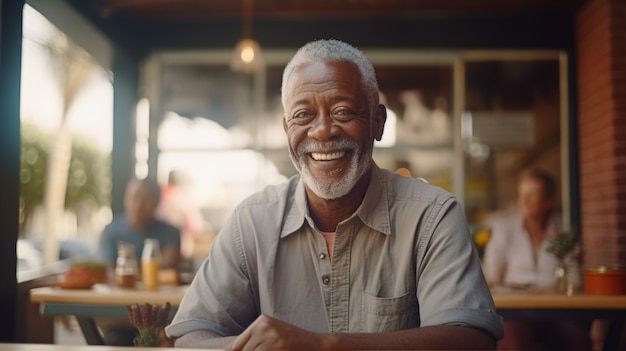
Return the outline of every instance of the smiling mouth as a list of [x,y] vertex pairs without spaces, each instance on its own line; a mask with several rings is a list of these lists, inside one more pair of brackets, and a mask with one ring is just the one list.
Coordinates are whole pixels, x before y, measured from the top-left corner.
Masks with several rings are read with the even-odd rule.
[[330,161],[342,158],[346,153],[346,151],[336,151],[338,152],[326,153],[322,153],[314,152],[310,153],[311,158],[312,158],[317,161]]

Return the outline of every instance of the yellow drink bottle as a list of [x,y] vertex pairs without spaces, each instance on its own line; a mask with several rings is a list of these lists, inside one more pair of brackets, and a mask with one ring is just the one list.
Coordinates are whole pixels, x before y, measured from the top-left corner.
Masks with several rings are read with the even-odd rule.
[[159,288],[159,274],[161,257],[160,253],[159,242],[155,239],[145,239],[141,262],[142,283],[146,289],[154,290]]

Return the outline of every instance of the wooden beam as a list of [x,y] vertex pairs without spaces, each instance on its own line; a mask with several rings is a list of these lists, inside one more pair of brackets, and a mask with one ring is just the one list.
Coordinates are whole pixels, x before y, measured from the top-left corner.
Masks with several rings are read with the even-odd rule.
[[16,338],[16,324],[17,284],[16,273],[17,259],[16,248],[19,226],[20,152],[20,97],[22,42],[22,14],[25,0],[0,0],[0,66],[0,183],[2,187],[0,199],[0,227],[3,231],[0,235],[0,280],[0,304],[3,308],[3,326],[0,330],[0,342],[14,342]]

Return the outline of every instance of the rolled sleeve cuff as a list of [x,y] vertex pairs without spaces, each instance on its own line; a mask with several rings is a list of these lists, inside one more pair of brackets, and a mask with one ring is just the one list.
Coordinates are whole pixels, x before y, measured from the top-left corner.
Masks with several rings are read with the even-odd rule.
[[448,325],[454,325],[472,327],[485,330],[492,334],[496,340],[502,339],[504,335],[503,324],[503,318],[494,311],[463,308],[455,308],[442,311],[421,321],[421,326]]
[[177,323],[171,324],[165,328],[166,335],[170,338],[177,338],[182,336],[190,332],[200,330],[208,330],[223,336],[233,336],[232,332],[210,321],[206,320],[199,320],[188,320]]

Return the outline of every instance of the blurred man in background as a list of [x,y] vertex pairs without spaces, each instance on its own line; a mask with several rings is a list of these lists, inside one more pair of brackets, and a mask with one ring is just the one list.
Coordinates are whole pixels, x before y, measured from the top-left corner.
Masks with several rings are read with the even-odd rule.
[[[542,170],[532,169],[522,173],[518,183],[518,210],[511,214],[491,221],[492,236],[485,249],[483,268],[488,284],[492,287],[499,287],[503,286],[514,289],[540,289],[553,291],[555,284],[555,272],[558,261],[557,257],[548,250],[551,236],[556,234],[561,228],[558,217],[553,212],[556,205],[556,184],[551,175]],[[498,344],[499,350],[533,350],[542,349],[540,345],[549,350],[576,350],[587,351],[591,349],[589,323],[574,321],[520,321],[504,320],[505,337]],[[567,261],[570,282],[573,288],[579,288],[582,280],[578,253],[576,249]]]
[[[160,245],[161,257],[161,269],[178,270],[180,259],[180,231],[175,227],[154,217],[160,198],[160,188],[157,182],[151,179],[131,179],[127,185],[124,201],[125,212],[114,216],[112,222],[105,227],[100,237],[99,244],[97,249],[101,260],[107,263],[113,272],[117,260],[118,244],[123,243],[134,246],[136,259],[140,261],[145,239],[150,238],[157,239]],[[127,318],[118,318],[98,317],[95,321],[102,332],[105,344],[119,346],[133,346],[133,339],[136,334],[136,330],[130,323]]]

